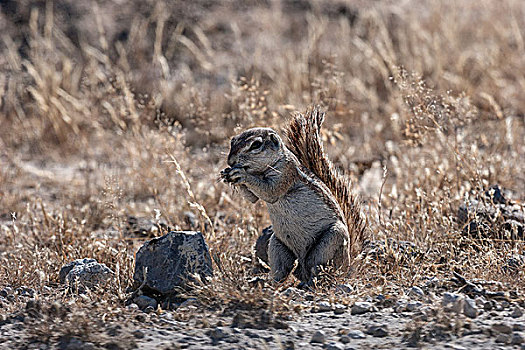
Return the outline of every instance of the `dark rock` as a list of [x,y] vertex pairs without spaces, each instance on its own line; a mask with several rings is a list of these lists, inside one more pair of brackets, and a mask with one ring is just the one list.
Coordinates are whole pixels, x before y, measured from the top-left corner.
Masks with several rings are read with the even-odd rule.
[[62,350],[85,350],[94,349],[94,345],[91,343],[84,342],[78,338],[74,337],[64,336],[59,339],[58,346],[58,348]]
[[418,327],[412,332],[408,335],[404,337],[403,336],[403,340],[407,345],[409,347],[414,347],[414,348],[419,346],[421,339],[421,328]]
[[298,297],[305,294],[305,291],[294,287],[288,287],[281,293],[285,296],[290,297]]
[[[203,236],[200,232],[186,231],[173,231],[161,237],[153,239],[145,243],[137,252],[134,279],[136,284],[145,286],[154,292],[166,295],[174,294],[182,288],[187,287],[187,282],[194,280],[192,274],[198,274],[203,277],[212,275],[212,269],[211,258]],[[144,276],[146,276],[146,280],[144,283]]]
[[386,326],[380,325],[374,325],[369,327],[368,327],[365,332],[366,334],[371,335],[375,337],[385,337],[389,334],[387,329]]
[[118,343],[114,342],[109,342],[105,344],[104,343],[104,348],[110,350],[121,350],[122,348]]
[[445,307],[445,311],[449,312],[462,313],[464,308],[465,299],[462,295],[454,293],[445,292],[443,295],[442,302],[443,307]]
[[10,295],[12,294],[13,290],[12,288],[7,286],[8,287],[4,287],[1,291],[0,289],[0,297],[7,298],[9,294]]
[[156,223],[146,218],[140,218],[133,216],[128,216],[127,220],[127,224],[124,230],[124,234],[129,235],[137,235],[150,237],[154,237],[161,233],[170,231],[172,229],[164,222],[160,222]]
[[[78,259],[63,266],[60,271],[59,275],[59,279],[68,285],[74,291],[82,292],[87,288],[93,288],[108,282],[109,278],[115,273],[105,265],[99,263],[93,259]],[[63,280],[62,277],[66,271],[65,277]]]
[[344,335],[340,337],[339,341],[344,344],[347,344],[351,342],[351,338],[347,335]]
[[143,332],[140,330],[136,330],[132,332],[132,334],[135,338],[140,339],[144,338],[145,336],[144,332]]
[[492,325],[492,329],[494,332],[508,334],[512,333],[512,327],[505,323],[497,323]]
[[321,343],[321,344],[325,342],[325,337],[326,337],[324,332],[320,330],[316,330],[318,331],[315,331],[311,338],[310,343]]
[[267,264],[268,264],[269,260],[268,259],[268,248],[269,240],[273,234],[274,233],[273,228],[272,226],[269,226],[264,229],[263,229],[262,233],[258,238],[255,245],[255,251],[256,257],[257,257]]
[[411,312],[417,311],[418,310],[422,307],[422,303],[418,301],[409,301],[406,306],[406,311]]
[[60,283],[64,283],[66,282],[66,278],[69,273],[75,266],[88,264],[89,263],[96,262],[96,260],[91,258],[85,258],[81,259],[78,259],[73,261],[66,264],[60,269],[59,276],[59,281]]
[[512,339],[510,334],[505,334],[501,333],[496,336],[495,342],[498,343],[508,344],[510,343]]
[[250,338],[254,339],[259,338],[260,338],[260,335],[259,334],[254,332],[250,330],[247,330],[243,333]]
[[514,219],[510,219],[505,221],[502,226],[503,230],[509,233],[510,237],[510,238],[519,239],[523,239],[524,237],[524,233],[525,225],[523,221],[521,222]]
[[340,293],[349,294],[353,292],[353,287],[349,284],[338,284],[340,285],[336,285],[335,290],[336,292]]
[[121,334],[121,328],[123,328],[119,325],[114,325],[116,326],[112,326],[107,329],[106,332],[109,336],[114,337],[119,336],[117,335]]
[[151,307],[155,310],[156,309],[158,304],[157,302],[158,301],[153,298],[144,295],[133,298],[133,302],[142,310],[145,310],[146,308]]
[[335,304],[334,307],[334,314],[339,315],[345,313],[345,312],[347,308],[345,305],[341,304]]
[[273,327],[276,329],[287,329],[291,327],[285,322],[281,320],[274,320],[273,323]]
[[523,316],[523,310],[518,306],[516,306],[510,315],[511,317],[516,318],[521,318],[519,317]]
[[217,327],[212,330],[207,331],[206,334],[211,338],[213,343],[217,343],[217,342],[226,338],[230,336],[230,335],[224,328],[220,327]]
[[247,281],[250,286],[255,287],[264,287],[266,280],[263,278],[256,276]]
[[463,226],[463,234],[482,238],[505,239],[524,239],[524,229],[525,225],[524,210],[524,205],[518,202],[510,200],[508,194],[498,186],[493,186],[483,194],[460,205],[458,212],[459,223]]
[[499,186],[500,185],[492,185],[485,193],[485,197],[495,204],[507,204],[508,200],[506,199],[502,190]]
[[286,341],[285,341],[283,345],[284,345],[283,348],[285,350],[293,350],[295,349],[295,345],[293,341],[292,340],[288,340]]
[[185,300],[178,306],[181,308],[192,306],[196,306],[198,303],[198,299],[194,298],[189,298]]
[[525,342],[525,340],[524,336],[520,333],[516,333],[518,332],[512,334],[511,343],[511,344],[515,345],[519,345]]
[[525,256],[520,254],[514,254],[508,258],[507,259],[505,263],[502,267],[502,270],[506,272],[518,272],[525,264]]
[[265,335],[267,336],[263,336],[262,339],[268,343],[273,342],[275,339],[276,338],[272,335]]
[[147,314],[154,312],[155,310],[155,308],[153,306],[149,305],[143,310],[145,313],[149,313]]
[[26,304],[26,312],[30,317],[37,318],[41,316],[41,310],[42,306],[40,300],[34,299],[29,299]]
[[23,286],[16,289],[16,293],[20,296],[27,297],[34,297],[35,293],[35,290],[32,288],[24,286]]

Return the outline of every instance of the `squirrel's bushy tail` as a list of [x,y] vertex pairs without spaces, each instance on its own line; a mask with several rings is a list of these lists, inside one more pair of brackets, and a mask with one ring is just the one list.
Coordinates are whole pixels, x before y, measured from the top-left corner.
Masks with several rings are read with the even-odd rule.
[[298,113],[294,116],[286,130],[286,135],[288,142],[288,147],[298,159],[300,163],[312,171],[320,180],[324,182],[334,195],[342,210],[346,220],[350,237],[350,252],[353,257],[360,250],[362,243],[365,238],[366,223],[361,213],[359,202],[351,190],[352,186],[351,182],[348,177],[336,169],[325,153],[323,148],[323,144],[320,131],[324,118],[325,114],[317,107],[307,110],[305,115]]

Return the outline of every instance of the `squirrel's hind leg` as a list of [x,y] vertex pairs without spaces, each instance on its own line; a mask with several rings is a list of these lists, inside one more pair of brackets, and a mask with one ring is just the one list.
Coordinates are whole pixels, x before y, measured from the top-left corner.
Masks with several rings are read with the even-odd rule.
[[285,280],[293,269],[296,258],[292,251],[281,242],[274,234],[270,237],[268,248],[268,254],[269,264],[273,277],[276,282],[281,282]]
[[339,268],[348,266],[349,260],[349,252],[348,248],[349,240],[348,231],[344,225],[340,223],[336,223],[327,230],[323,232],[315,244],[307,254],[304,260],[304,266],[302,266],[300,278],[302,282],[311,283],[312,279],[317,275],[320,266],[327,264],[328,262],[332,262],[335,268]]

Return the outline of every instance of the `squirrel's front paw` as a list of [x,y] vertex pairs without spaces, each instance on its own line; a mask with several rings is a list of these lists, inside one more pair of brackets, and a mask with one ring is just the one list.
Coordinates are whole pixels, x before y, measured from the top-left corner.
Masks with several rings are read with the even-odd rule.
[[228,183],[235,184],[239,184],[244,182],[247,174],[245,169],[241,167],[230,167],[232,168],[227,168],[221,171],[220,175],[222,180]]

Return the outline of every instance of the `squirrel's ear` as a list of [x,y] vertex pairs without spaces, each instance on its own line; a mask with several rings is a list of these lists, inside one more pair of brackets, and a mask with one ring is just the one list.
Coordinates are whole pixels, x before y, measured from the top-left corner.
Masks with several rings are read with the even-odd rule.
[[270,140],[272,141],[272,145],[276,148],[279,148],[280,144],[280,139],[278,135],[273,133],[272,133],[268,136],[270,136]]

